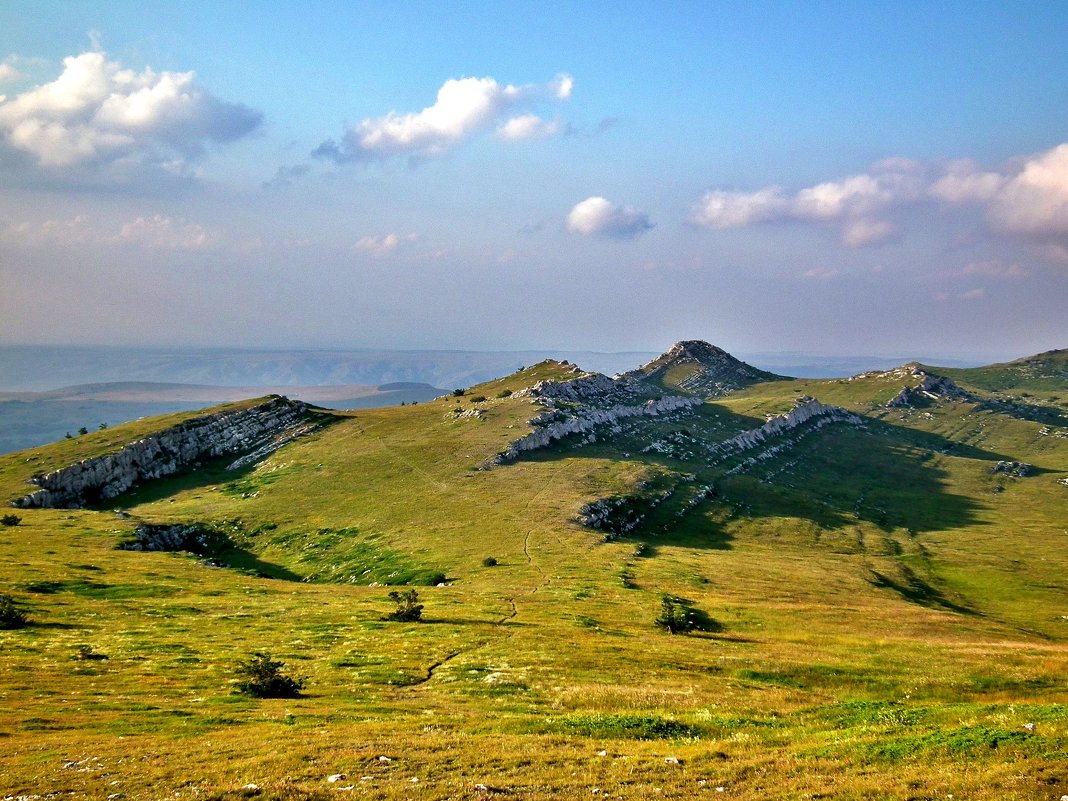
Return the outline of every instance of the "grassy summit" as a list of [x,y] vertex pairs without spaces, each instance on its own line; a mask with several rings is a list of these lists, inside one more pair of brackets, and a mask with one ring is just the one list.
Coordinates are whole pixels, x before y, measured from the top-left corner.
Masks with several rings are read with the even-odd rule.
[[[522,391],[540,382],[576,379],[572,365],[546,362],[492,382],[418,405],[334,414],[333,423],[238,471],[213,462],[88,510],[18,509],[19,524],[0,528],[0,590],[29,614],[30,627],[0,632],[0,730],[8,736],[0,770],[7,794],[69,797],[332,798],[344,787],[365,798],[721,797],[744,798],[1057,798],[1068,791],[1062,764],[1068,755],[1068,549],[1068,427],[1035,418],[1032,400],[951,372],[963,392],[892,408],[887,403],[923,378],[912,368],[833,380],[759,380],[685,412],[631,416],[492,467],[493,457],[526,432],[546,403]],[[173,423],[159,418],[0,458],[0,496],[5,502],[25,494],[32,473],[104,451]],[[233,692],[237,666],[266,652],[307,680],[298,698],[258,699]],[[199,524],[217,534],[212,555],[117,550],[142,525]],[[804,404],[810,398],[839,409],[740,449],[722,445]],[[398,584],[418,590],[423,622],[388,622]],[[689,617],[690,632],[672,634],[656,624],[666,596]],[[558,417],[583,413],[581,400],[557,404]]]

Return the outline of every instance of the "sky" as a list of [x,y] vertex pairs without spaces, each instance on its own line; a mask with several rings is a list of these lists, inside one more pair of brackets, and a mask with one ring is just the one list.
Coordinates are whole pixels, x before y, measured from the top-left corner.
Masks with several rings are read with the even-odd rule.
[[524,2],[54,2],[0,2],[0,344],[361,348],[662,350],[678,339],[705,339],[733,351],[1009,358],[1068,345],[1068,4],[1059,2]]

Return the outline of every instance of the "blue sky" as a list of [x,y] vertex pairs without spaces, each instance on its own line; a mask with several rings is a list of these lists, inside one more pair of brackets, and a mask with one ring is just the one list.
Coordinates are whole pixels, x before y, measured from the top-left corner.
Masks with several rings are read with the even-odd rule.
[[1061,3],[318,3],[314,4],[20,2],[0,9],[0,341],[98,344],[658,350],[681,338],[704,338],[733,350],[1013,356],[1068,344],[1068,124],[1068,5]]

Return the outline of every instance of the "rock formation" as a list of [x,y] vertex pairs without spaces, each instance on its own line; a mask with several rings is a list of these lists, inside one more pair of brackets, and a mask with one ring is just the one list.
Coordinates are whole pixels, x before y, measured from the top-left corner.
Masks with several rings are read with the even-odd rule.
[[[316,428],[308,419],[308,405],[279,396],[271,396],[269,400],[249,408],[214,413],[190,419],[126,445],[116,452],[86,459],[74,464],[30,479],[39,489],[12,503],[16,507],[77,508],[89,502],[116,497],[142,482],[176,474],[205,459],[246,452],[261,458],[298,435]],[[231,468],[243,466],[248,462],[242,459],[232,463]]]

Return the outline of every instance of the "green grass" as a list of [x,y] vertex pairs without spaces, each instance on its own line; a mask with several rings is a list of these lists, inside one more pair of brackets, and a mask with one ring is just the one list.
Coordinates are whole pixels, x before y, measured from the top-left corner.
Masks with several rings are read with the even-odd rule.
[[[541,799],[609,794],[624,798],[693,798],[722,787],[733,798],[1055,798],[1068,792],[1063,770],[1068,734],[1068,552],[1064,547],[1068,439],[1038,423],[971,402],[893,411],[882,406],[901,387],[886,377],[753,385],[677,421],[652,420],[592,447],[555,447],[492,470],[474,470],[522,433],[538,409],[527,399],[497,395],[569,372],[546,362],[470,390],[486,417],[458,420],[451,410],[473,406],[468,396],[348,414],[236,476],[218,468],[157,483],[116,502],[130,517],[107,510],[20,510],[23,524],[0,531],[0,590],[26,611],[32,625],[0,633],[0,768],[6,794],[144,798],[334,798],[340,786],[366,798],[480,798],[479,783],[510,797]],[[866,429],[834,425],[733,476],[707,459],[640,452],[645,442],[678,430],[723,439],[790,407],[799,393],[868,414]],[[229,569],[204,566],[197,555],[117,550],[140,523],[200,522],[227,532]],[[34,471],[132,439],[169,422],[156,420],[0,459],[0,492],[17,498]],[[309,680],[301,698],[256,700],[232,694],[237,666],[255,652],[268,652]],[[576,522],[582,504],[605,497],[647,497],[672,491],[629,536],[611,542]],[[683,599],[717,625],[674,637],[653,625],[664,594]],[[443,572],[446,586],[418,586],[423,622],[390,623],[389,584],[419,584]],[[1017,480],[990,472],[1005,457],[1035,465],[1035,475]],[[691,507],[698,485],[716,491]],[[81,659],[80,645],[108,659]]]

